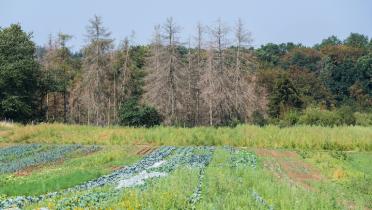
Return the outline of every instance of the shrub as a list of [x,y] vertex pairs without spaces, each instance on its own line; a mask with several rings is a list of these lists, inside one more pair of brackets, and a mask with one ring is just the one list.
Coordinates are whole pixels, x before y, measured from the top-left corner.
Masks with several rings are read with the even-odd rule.
[[353,115],[355,119],[355,123],[356,125],[367,126],[371,126],[372,124],[372,113],[365,113],[355,112]]
[[264,116],[261,112],[256,110],[256,111],[253,112],[251,117],[252,121],[252,124],[261,126],[261,127],[267,124],[268,123]]
[[298,109],[302,108],[303,104],[303,102],[298,91],[291,81],[290,80],[290,79],[285,76],[281,78],[280,78],[276,81],[274,89],[269,98],[268,109],[268,113],[269,113],[271,117],[279,117],[284,113],[290,110],[291,109]]
[[322,110],[319,108],[310,107],[303,111],[304,112],[302,116],[300,116],[299,120],[299,124],[313,125],[328,126],[333,126],[342,124],[342,120],[340,116],[337,112],[326,110]]
[[122,104],[119,115],[121,125],[140,127],[139,126],[151,127],[157,125],[161,124],[161,117],[158,113],[155,108],[138,104],[138,100],[136,99],[131,99]]
[[298,123],[300,116],[298,112],[294,111],[290,111],[286,113],[284,113],[282,118],[279,123],[279,126],[282,127],[292,126]]
[[338,114],[341,120],[341,124],[348,125],[355,125],[355,118],[353,114],[354,114],[353,109],[349,106],[342,106],[337,110],[337,114]]

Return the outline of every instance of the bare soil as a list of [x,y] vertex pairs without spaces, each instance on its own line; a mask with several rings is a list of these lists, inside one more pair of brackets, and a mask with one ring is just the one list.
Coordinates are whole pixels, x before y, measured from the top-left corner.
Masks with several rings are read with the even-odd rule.
[[150,145],[140,145],[140,147],[137,151],[136,154],[139,155],[143,156],[150,153],[156,149],[157,147]]
[[298,184],[310,190],[314,190],[309,183],[313,181],[320,181],[326,178],[313,166],[303,161],[299,155],[295,152],[291,151],[285,151],[265,149],[257,149],[255,153],[259,156],[264,157],[264,166],[272,172],[276,177],[281,178],[288,178],[291,183]]

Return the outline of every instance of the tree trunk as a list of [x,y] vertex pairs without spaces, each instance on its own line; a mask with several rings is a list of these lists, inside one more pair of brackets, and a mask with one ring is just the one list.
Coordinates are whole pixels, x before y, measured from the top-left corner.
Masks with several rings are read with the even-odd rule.
[[64,101],[64,123],[68,122],[67,121],[67,100],[66,91],[65,89],[63,93]]
[[47,91],[46,98],[46,120],[48,123],[49,119],[49,94]]

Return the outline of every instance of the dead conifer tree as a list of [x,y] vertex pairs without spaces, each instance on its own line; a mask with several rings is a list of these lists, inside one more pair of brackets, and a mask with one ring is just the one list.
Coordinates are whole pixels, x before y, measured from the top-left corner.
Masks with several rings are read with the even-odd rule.
[[216,25],[210,28],[211,41],[209,46],[208,55],[208,62],[206,70],[203,73],[201,82],[202,84],[202,94],[204,101],[208,104],[209,122],[210,125],[219,125],[228,123],[231,119],[232,103],[232,94],[231,90],[232,86],[232,83],[229,78],[227,61],[225,53],[225,50],[228,44],[227,35],[229,29],[224,25],[219,18]]
[[109,80],[109,76],[111,69],[110,53],[113,46],[112,45],[113,40],[109,37],[110,33],[103,25],[101,17],[95,16],[89,20],[89,24],[87,27],[87,35],[88,43],[84,50],[83,56],[82,73],[82,81],[79,86],[85,90],[78,91],[87,95],[81,99],[85,99],[81,103],[86,111],[86,119],[88,124],[93,122],[97,125],[104,125],[108,123],[110,119],[111,111],[110,104],[112,95],[111,86],[111,81]]
[[144,100],[155,107],[165,118],[165,124],[175,124],[180,122],[183,118],[182,114],[184,107],[183,100],[184,90],[184,84],[185,82],[183,68],[184,68],[179,51],[178,34],[180,29],[174,22],[172,18],[168,18],[162,28],[163,30],[161,34],[160,28],[156,26],[153,42],[151,46],[151,55],[146,65],[146,69],[147,75],[145,79],[146,83],[145,88]]
[[232,53],[235,60],[234,66],[231,66],[230,73],[230,77],[233,83],[233,92],[234,118],[241,122],[245,122],[250,115],[255,109],[255,102],[257,99],[254,87],[255,83],[251,82],[251,77],[255,67],[251,50],[249,48],[252,41],[250,32],[246,30],[243,23],[239,18],[235,27],[235,41],[234,39],[235,44],[232,49],[233,49]]
[[202,109],[201,96],[201,89],[200,91],[201,85],[200,81],[201,79],[201,73],[204,71],[206,63],[206,52],[203,48],[203,42],[204,28],[200,22],[196,27],[196,35],[194,38],[194,48],[191,48],[191,41],[189,41],[189,44],[187,58],[187,75],[188,83],[187,104],[186,102],[187,108],[187,122],[189,126],[193,126],[201,124],[202,120],[201,121],[202,116],[201,113]]

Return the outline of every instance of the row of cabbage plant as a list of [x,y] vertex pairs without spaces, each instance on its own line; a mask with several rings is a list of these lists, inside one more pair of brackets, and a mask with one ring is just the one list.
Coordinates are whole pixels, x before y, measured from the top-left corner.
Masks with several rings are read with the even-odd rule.
[[[65,190],[57,192],[52,192],[44,195],[36,196],[21,196],[10,198],[0,202],[0,208],[18,207],[21,208],[27,205],[44,201],[44,204],[50,202],[55,204],[54,208],[59,209],[65,209],[84,208],[104,206],[107,202],[111,201],[122,194],[123,190],[129,187],[139,187],[145,191],[148,186],[148,179],[159,178],[170,174],[179,167],[190,167],[199,169],[199,178],[198,183],[193,193],[189,198],[189,203],[191,208],[195,208],[196,203],[201,199],[202,189],[206,166],[207,167],[212,159],[215,147],[179,147],[163,146],[146,156],[140,161],[130,166],[117,170],[112,173]],[[251,167],[255,168],[257,163],[256,156],[251,153],[232,148],[228,148],[231,152],[231,167],[235,167],[242,164]]]
[[[202,172],[207,165],[208,165],[212,158],[214,147],[180,147],[176,148],[172,147],[163,147],[146,157],[137,164],[134,165],[136,169],[132,173],[122,176],[118,179],[112,179],[104,184],[97,186],[93,188],[89,187],[83,188],[89,190],[84,192],[78,191],[74,196],[64,197],[59,200],[53,202],[57,202],[56,209],[69,209],[80,208],[97,207],[99,206],[104,207],[106,203],[114,198],[116,198],[120,195],[122,191],[129,187],[139,187],[144,191],[148,186],[148,179],[158,178],[166,176],[170,174],[179,167],[198,167]],[[200,199],[202,178],[200,178],[199,184],[190,199],[190,203],[192,206]],[[97,187],[104,187],[109,185],[111,190],[101,190]],[[123,171],[133,168],[131,166]]]
[[[63,209],[70,207],[66,204],[70,203],[72,205],[70,208],[84,206],[84,203],[92,204],[91,200],[96,201],[101,201],[113,196],[113,195],[121,190],[113,190],[109,193],[110,192],[95,192],[94,190],[99,187],[103,187],[108,185],[112,186],[116,184],[122,179],[132,176],[152,166],[157,162],[162,160],[166,157],[171,154],[175,147],[170,147],[164,146],[144,157],[142,160],[131,166],[127,167],[117,170],[112,173],[70,188],[60,191],[56,192],[52,192],[45,194],[37,196],[19,196],[9,197],[5,199],[0,201],[0,209],[13,208],[22,208],[27,205],[43,201],[47,199],[50,199],[54,201],[61,199],[61,204],[56,204]],[[82,191],[90,191],[89,193],[85,193]],[[82,202],[75,202],[76,200]]]
[[[91,152],[96,150],[100,147],[96,146],[84,146],[75,144],[77,145],[23,145],[12,147],[7,150],[5,150],[4,154],[3,159],[0,163],[0,174],[5,173],[9,173],[18,171],[28,167],[43,164],[57,160],[65,157],[69,154],[79,149],[83,149]],[[10,156],[9,151],[13,151],[14,153],[10,162],[9,159]]]
[[[224,148],[231,152],[230,153],[231,157],[230,162],[230,166],[234,168],[242,165],[244,166],[248,166],[254,169],[257,167],[257,159],[256,155],[250,152],[244,150],[240,150],[232,147],[226,147]],[[251,195],[252,197],[263,209],[274,210],[273,206],[270,205],[257,191],[252,188],[250,191],[251,191]]]
[[30,155],[38,151],[44,147],[40,144],[27,144],[25,145],[19,145],[2,148],[0,148],[0,163],[4,163]]

